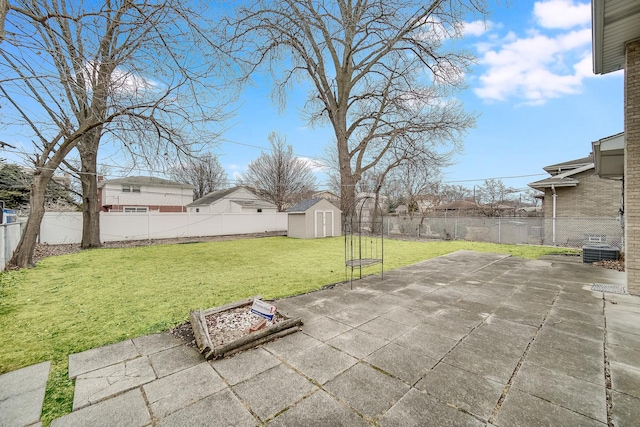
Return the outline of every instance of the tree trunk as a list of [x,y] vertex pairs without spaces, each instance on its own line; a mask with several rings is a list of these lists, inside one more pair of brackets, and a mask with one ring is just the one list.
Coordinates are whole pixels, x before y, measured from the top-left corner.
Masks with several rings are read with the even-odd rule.
[[97,154],[100,137],[100,129],[95,129],[89,132],[78,146],[81,160],[81,169],[80,178],[82,189],[82,202],[83,222],[81,249],[97,248],[102,246],[100,235],[100,209],[98,198],[97,178],[96,174],[97,170]]
[[48,184],[53,174],[53,170],[45,170],[34,175],[30,191],[30,213],[25,228],[18,245],[9,263],[11,265],[21,268],[25,268],[34,266],[33,259],[33,255],[38,236],[40,232],[41,222],[45,212],[45,192]]

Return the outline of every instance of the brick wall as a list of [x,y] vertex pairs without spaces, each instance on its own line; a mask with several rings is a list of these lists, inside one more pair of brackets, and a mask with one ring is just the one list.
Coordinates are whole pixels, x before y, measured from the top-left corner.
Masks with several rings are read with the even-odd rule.
[[625,181],[626,251],[625,255],[628,287],[629,292],[636,295],[640,295],[640,41],[635,41],[626,45],[625,84],[625,105],[624,109],[625,133]]
[[[572,176],[580,182],[576,187],[562,187],[556,188],[556,216],[567,218],[614,218],[618,216],[622,192],[620,181],[610,180],[599,178],[595,173],[595,168]],[[553,218],[553,193],[550,188],[545,190],[543,209],[545,218]]]

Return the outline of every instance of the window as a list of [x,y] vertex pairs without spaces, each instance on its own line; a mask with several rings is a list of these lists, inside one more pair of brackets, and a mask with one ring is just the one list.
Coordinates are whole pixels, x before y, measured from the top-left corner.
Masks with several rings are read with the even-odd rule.
[[257,211],[258,213],[262,213],[262,209],[260,208],[258,208]]
[[138,185],[123,185],[122,188],[122,192],[129,192],[136,193],[140,193],[140,186]]
[[124,212],[127,213],[144,213],[148,212],[148,207],[124,207]]
[[201,212],[200,211],[199,208],[196,208],[195,211],[197,213]]

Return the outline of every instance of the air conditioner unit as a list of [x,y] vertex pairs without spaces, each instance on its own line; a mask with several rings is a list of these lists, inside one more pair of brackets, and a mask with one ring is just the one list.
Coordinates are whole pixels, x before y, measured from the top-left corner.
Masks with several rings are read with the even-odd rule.
[[620,252],[618,248],[607,245],[586,245],[582,247],[583,253],[583,263],[591,263],[603,260],[619,260]]

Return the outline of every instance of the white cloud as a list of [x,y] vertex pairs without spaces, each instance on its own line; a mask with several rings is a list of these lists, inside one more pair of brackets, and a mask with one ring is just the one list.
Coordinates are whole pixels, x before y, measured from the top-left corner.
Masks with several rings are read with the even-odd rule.
[[326,169],[326,165],[320,161],[316,159],[312,159],[307,157],[298,157],[299,160],[301,160],[306,163],[313,173],[322,173]]
[[570,0],[551,0],[547,1],[542,1],[534,3],[534,16],[538,24],[544,28],[557,29],[567,29],[579,26],[584,26],[589,25],[591,17],[591,10],[590,3],[581,3]]
[[[504,101],[518,97],[526,104],[540,105],[551,99],[566,95],[581,93],[584,78],[591,77],[591,31],[588,27],[576,27],[584,24],[583,7],[589,12],[589,4],[576,4],[569,0],[552,0],[535,4],[533,14],[540,26],[523,29],[524,35],[518,35],[511,30],[502,38],[497,38],[495,32],[486,35],[486,39],[476,45],[480,58],[480,64],[486,68],[477,80],[480,85],[473,90],[481,98],[491,101]],[[565,30],[549,32],[548,28],[561,29]],[[575,12],[578,16],[566,16]],[[556,14],[567,19],[556,18]],[[587,16],[587,25],[591,17]]]
[[[143,76],[126,71],[120,67],[116,67],[112,73],[111,78],[111,89],[115,95],[126,96],[139,95],[147,91],[153,90],[160,86],[157,82]],[[100,63],[96,61],[89,61],[85,63],[83,75],[88,88],[91,88],[98,78],[99,67]]]
[[477,20],[472,22],[464,23],[463,34],[466,36],[470,35],[471,36],[475,36],[477,37],[482,35],[488,31],[493,28],[494,24],[490,21]]

